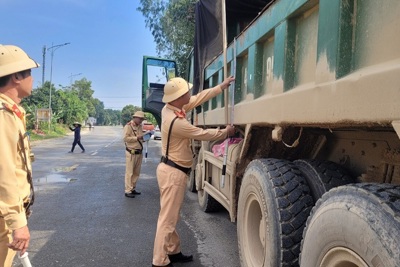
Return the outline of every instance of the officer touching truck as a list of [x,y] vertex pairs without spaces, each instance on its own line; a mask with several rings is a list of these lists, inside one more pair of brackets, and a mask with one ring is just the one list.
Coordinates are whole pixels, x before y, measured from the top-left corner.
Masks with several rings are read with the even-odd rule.
[[11,45],[0,45],[0,140],[1,144],[0,155],[0,266],[11,267],[13,259],[17,250],[23,255],[29,246],[30,234],[27,223],[27,218],[30,212],[29,208],[33,201],[33,189],[31,171],[30,146],[26,129],[25,111],[20,105],[21,100],[31,94],[33,82],[30,69],[39,67],[39,64],[30,58],[21,48]]
[[160,193],[160,211],[158,219],[156,237],[155,235],[152,267],[167,266],[171,267],[174,262],[188,262],[193,260],[193,256],[181,254],[180,239],[176,231],[176,225],[179,218],[179,214],[184,197],[186,186],[187,176],[191,169],[193,157],[190,145],[191,139],[207,141],[220,140],[228,137],[234,135],[235,127],[228,125],[224,130],[216,129],[204,129],[193,126],[186,118],[186,111],[189,111],[221,93],[234,81],[234,77],[228,77],[219,85],[211,89],[205,90],[194,96],[190,96],[189,91],[193,86],[182,78],[177,77],[168,81],[164,87],[164,95],[162,101],[166,104],[162,110],[162,155],[161,162],[157,168],[157,177]]

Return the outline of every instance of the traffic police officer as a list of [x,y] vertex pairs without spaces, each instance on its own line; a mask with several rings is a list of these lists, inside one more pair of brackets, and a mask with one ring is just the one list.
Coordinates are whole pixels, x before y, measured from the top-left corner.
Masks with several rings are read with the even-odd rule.
[[30,234],[27,224],[27,218],[29,215],[29,208],[33,201],[33,189],[31,171],[30,149],[28,137],[26,130],[25,111],[20,105],[22,98],[29,96],[32,90],[33,80],[31,73],[31,68],[36,68],[40,65],[33,60],[19,47],[10,45],[0,45],[0,140],[1,144],[0,155],[0,266],[10,267],[17,250],[23,255],[29,246]]
[[228,125],[225,129],[204,129],[196,127],[189,123],[186,117],[186,111],[189,111],[221,93],[224,89],[228,88],[234,77],[230,77],[226,79],[219,85],[211,89],[205,90],[194,96],[190,96],[189,91],[192,85],[182,78],[176,77],[167,82],[164,88],[164,95],[162,101],[166,104],[162,110],[162,158],[160,163],[157,168],[157,177],[160,193],[160,208],[154,245],[153,258],[152,266],[172,266],[172,262],[186,262],[194,260],[192,255],[185,255],[181,253],[180,239],[176,231],[176,225],[179,219],[179,215],[185,192],[188,174],[192,165],[193,158],[190,143],[191,139],[206,141],[219,140],[224,139],[234,134],[235,130],[233,126]]
[[143,141],[143,134],[142,123],[145,117],[144,112],[140,111],[136,111],[132,117],[132,120],[127,123],[124,128],[124,140],[126,148],[125,155],[126,161],[125,184],[125,197],[133,198],[141,193],[135,190],[137,181],[139,177],[141,168],[142,161]]

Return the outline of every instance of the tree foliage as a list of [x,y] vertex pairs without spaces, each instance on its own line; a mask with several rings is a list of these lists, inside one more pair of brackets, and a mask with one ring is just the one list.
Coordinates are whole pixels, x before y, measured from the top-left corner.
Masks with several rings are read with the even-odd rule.
[[132,119],[132,115],[137,111],[141,110],[141,108],[133,105],[128,105],[124,107],[121,112],[121,119],[122,125],[124,125]]
[[87,110],[90,117],[94,117],[96,114],[96,110],[94,104],[94,100],[93,96],[94,90],[91,89],[91,81],[89,81],[85,78],[80,79],[82,80],[76,80],[71,86],[71,91],[77,93],[78,97],[86,103]]
[[[132,119],[132,115],[137,111],[143,110],[141,108],[133,105],[128,105],[124,107],[121,112],[121,121],[122,125],[124,125]],[[146,120],[154,125],[157,125],[156,119],[154,117],[151,113],[145,113],[145,120]]]
[[[51,91],[52,124],[64,124],[69,125],[76,121],[81,122],[87,121],[88,117],[93,117],[97,119],[97,125],[117,125],[121,123],[121,111],[118,110],[104,109],[104,104],[98,99],[93,97],[94,91],[91,86],[91,81],[89,81],[85,78],[76,81],[71,86],[56,88],[47,81],[45,82],[43,87],[38,87],[33,90],[31,96],[23,99],[22,104],[29,115],[27,118],[27,125],[28,129],[34,129],[37,122],[36,114],[37,109],[48,109],[50,104],[50,87]],[[41,124],[37,126],[41,129]]]
[[178,67],[179,75],[184,76],[187,66],[187,60],[194,44],[194,33],[195,17],[194,12],[196,0],[140,0],[141,5],[137,10],[141,12],[145,18],[146,25],[150,30],[154,38],[156,45],[158,56],[170,59],[176,60]]

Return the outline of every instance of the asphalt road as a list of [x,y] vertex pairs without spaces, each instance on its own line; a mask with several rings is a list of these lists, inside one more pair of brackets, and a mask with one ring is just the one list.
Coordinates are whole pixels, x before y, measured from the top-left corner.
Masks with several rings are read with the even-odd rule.
[[[154,237],[159,209],[159,194],[155,172],[160,156],[161,140],[150,140],[148,150],[148,158],[143,160],[142,172],[136,189],[143,194],[133,199],[124,197],[124,170],[125,166],[124,147],[122,139],[122,127],[97,127],[91,131],[83,131],[82,143],[87,153],[80,153],[80,149],[77,145],[73,154],[66,153],[70,150],[73,137],[69,136],[62,138],[33,142],[33,149],[36,159],[33,165],[34,182],[36,197],[32,215],[29,221],[29,226],[31,233],[31,242],[28,252],[33,267],[42,267],[119,266],[151,266]],[[239,267],[236,232],[236,225],[230,222],[227,211],[210,214],[203,213],[198,207],[196,194],[187,192],[181,215],[181,220],[177,228],[182,240],[182,253],[193,254],[195,259],[192,263],[174,264],[174,266],[201,267]],[[16,258],[14,266],[22,266]]]

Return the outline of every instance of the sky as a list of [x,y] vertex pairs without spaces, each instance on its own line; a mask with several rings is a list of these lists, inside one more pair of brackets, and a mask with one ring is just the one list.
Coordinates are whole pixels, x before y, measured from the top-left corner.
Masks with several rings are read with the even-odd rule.
[[32,74],[34,79],[33,88],[40,87],[42,83],[43,63],[43,47],[48,48],[66,43],[70,44],[47,50],[45,57],[45,81],[50,81],[51,53],[53,49],[52,82],[58,90],[60,86],[68,86],[76,80],[84,78],[92,82],[93,96],[104,103],[105,108],[121,110],[125,105],[133,105],[141,107],[141,91],[142,59],[144,55],[156,56],[156,45],[149,29],[145,27],[145,19],[140,11],[136,10],[139,5],[140,0],[0,0],[1,17],[3,22],[0,28],[0,44],[19,46],[32,58],[42,66],[33,70]]

